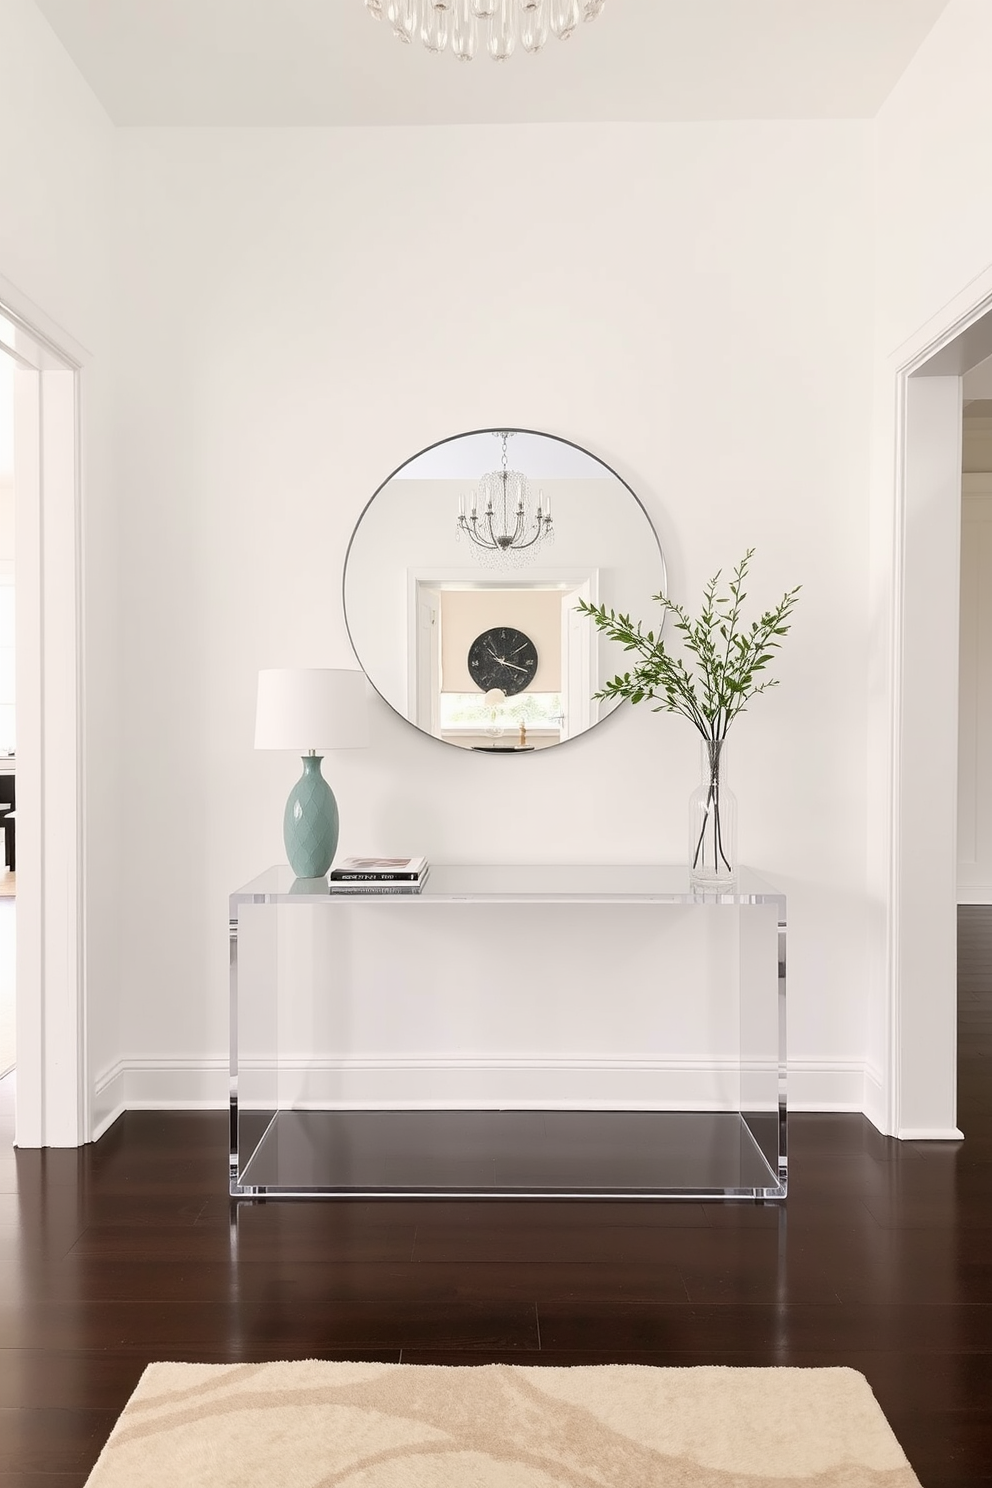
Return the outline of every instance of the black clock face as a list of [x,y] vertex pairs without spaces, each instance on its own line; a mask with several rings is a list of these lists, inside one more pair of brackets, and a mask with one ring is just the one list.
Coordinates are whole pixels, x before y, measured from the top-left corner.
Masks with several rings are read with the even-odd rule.
[[494,627],[480,634],[469,648],[467,663],[471,677],[483,692],[499,687],[509,696],[525,690],[531,683],[537,671],[538,655],[535,645],[525,634],[513,627]]

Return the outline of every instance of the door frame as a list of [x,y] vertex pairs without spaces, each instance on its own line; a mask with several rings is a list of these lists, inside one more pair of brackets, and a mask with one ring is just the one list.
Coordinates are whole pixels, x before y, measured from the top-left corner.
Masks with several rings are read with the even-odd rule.
[[[439,706],[439,686],[442,642],[441,625],[440,593],[430,583],[418,581],[415,586],[414,604],[408,623],[411,645],[411,656],[408,660],[408,718],[433,737],[440,737]],[[430,686],[429,700],[425,709],[425,660],[428,674],[426,684]],[[425,609],[430,615],[429,635],[425,633]]]
[[13,286],[0,277],[0,349],[15,359],[15,571],[18,836],[17,903],[15,1145],[75,1147],[90,1139],[90,1108],[87,1053],[83,751],[84,700],[80,435],[86,352]]
[[957,1139],[956,940],[956,849],[962,406],[961,378],[992,353],[992,267],[885,361],[879,391],[883,424],[895,437],[881,442],[894,453],[894,471],[880,476],[872,515],[876,551],[889,556],[874,565],[888,594],[884,667],[886,707],[872,717],[868,779],[881,787],[870,827],[869,875],[882,891],[885,915],[880,1028],[875,1046],[881,1052],[880,1088],[872,1092],[866,1079],[866,1110],[880,1128],[902,1139]]

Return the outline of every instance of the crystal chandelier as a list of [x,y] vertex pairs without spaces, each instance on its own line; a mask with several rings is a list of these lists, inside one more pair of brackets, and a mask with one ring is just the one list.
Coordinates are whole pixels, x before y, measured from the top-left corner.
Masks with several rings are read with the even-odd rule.
[[515,556],[554,539],[550,498],[540,490],[532,517],[528,480],[524,474],[508,469],[507,443],[513,434],[509,431],[493,431],[502,444],[501,469],[483,476],[476,490],[467,501],[464,494],[460,495],[456,535],[466,534],[473,543],[482,550],[484,559],[491,562],[499,559],[502,555]]
[[607,0],[364,0],[368,10],[376,17],[387,21],[396,37],[408,44],[418,35],[429,52],[441,53],[449,46],[458,60],[471,61],[478,49],[481,31],[490,56],[496,61],[504,61],[515,51],[518,40],[525,51],[535,53],[541,50],[552,32],[561,41],[569,38],[581,20],[592,21],[601,13]]

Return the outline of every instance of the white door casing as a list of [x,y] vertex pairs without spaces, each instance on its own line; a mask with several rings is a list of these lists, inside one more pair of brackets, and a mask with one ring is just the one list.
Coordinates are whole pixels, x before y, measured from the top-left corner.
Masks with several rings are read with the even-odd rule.
[[962,393],[960,375],[908,375],[903,382],[903,452],[896,635],[898,639],[899,674],[894,692],[891,966],[893,1006],[890,1077],[893,1134],[905,1138],[954,1137],[956,1128],[956,843],[958,666]]
[[79,458],[80,353],[51,338],[36,307],[19,304],[16,290],[0,281],[0,353],[14,357],[14,421],[18,861],[17,866],[17,1066],[15,1140],[18,1147],[77,1146],[89,1139],[89,1095],[86,1074],[82,750],[82,642]]
[[413,716],[418,726],[436,737],[440,737],[441,647],[441,613],[440,596],[437,590],[418,583],[416,607],[416,659],[413,686],[415,692]]
[[562,594],[562,704],[563,714],[560,737],[563,741],[589,729],[597,717],[593,694],[598,689],[598,633],[576,606],[579,598],[598,605],[598,570],[594,570],[580,583]]
[[903,1139],[955,1139],[962,1136],[956,1124],[956,958],[958,694],[962,412],[962,376],[992,355],[992,271],[990,267],[886,361],[883,394],[894,391],[894,484],[879,494],[888,503],[890,549],[884,569],[889,582],[886,737],[879,739],[888,789],[877,839],[885,851],[879,886],[885,909],[885,960],[881,1036],[885,1067],[877,1120],[882,1129]]

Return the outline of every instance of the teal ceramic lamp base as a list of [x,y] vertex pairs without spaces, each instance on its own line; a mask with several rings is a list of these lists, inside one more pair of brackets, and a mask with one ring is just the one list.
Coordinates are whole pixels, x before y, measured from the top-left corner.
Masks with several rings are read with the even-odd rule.
[[319,878],[326,874],[332,863],[337,848],[339,833],[339,814],[334,794],[321,773],[322,755],[303,756],[303,774],[289,795],[284,816],[284,841],[289,864],[299,879]]

